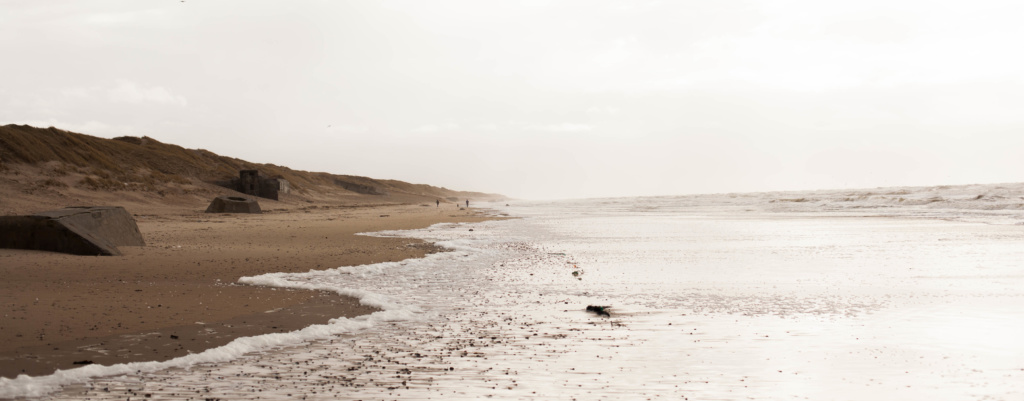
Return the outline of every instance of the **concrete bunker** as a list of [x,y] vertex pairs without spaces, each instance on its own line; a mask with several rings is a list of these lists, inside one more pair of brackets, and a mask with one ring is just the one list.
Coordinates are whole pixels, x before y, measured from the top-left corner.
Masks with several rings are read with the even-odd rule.
[[240,170],[238,177],[225,180],[210,182],[216,185],[237,191],[243,194],[256,197],[279,200],[279,194],[286,194],[291,193],[291,183],[280,176],[268,177],[263,174],[258,170],[252,170]]
[[145,243],[134,219],[123,207],[111,206],[99,207],[71,207],[24,216],[0,216],[0,248],[5,248],[39,250],[84,255],[100,255],[117,256],[122,255],[117,246],[144,246]]
[[261,213],[261,209],[258,203],[255,199],[232,196],[219,196],[212,201],[205,212],[208,213],[252,213],[257,214]]
[[236,189],[243,194],[276,200],[279,200],[279,193],[290,193],[290,183],[282,178],[269,178],[264,176],[257,170],[240,170],[239,180]]

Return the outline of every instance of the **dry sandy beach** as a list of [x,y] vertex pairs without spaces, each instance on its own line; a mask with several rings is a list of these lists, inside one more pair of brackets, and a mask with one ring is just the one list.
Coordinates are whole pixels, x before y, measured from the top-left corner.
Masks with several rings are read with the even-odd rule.
[[436,250],[432,245],[409,239],[362,236],[355,233],[426,227],[435,223],[480,221],[488,218],[472,209],[462,209],[448,202],[438,207],[432,204],[303,206],[277,209],[260,215],[206,214],[199,210],[150,207],[135,216],[147,244],[143,247],[120,247],[125,256],[82,256],[36,251],[0,249],[0,301],[5,309],[0,326],[0,375],[11,378],[19,374],[40,375],[77,367],[83,361],[105,364],[169,359],[222,345],[235,338],[273,332],[287,332],[342,316],[350,317],[374,311],[351,299],[330,294],[237,285],[237,278],[271,272],[296,272],[419,257]]

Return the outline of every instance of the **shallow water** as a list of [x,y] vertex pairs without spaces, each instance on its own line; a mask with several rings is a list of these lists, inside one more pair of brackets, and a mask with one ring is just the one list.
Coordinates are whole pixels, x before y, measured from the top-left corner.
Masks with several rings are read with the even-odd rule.
[[[918,219],[691,212],[673,207],[672,199],[646,200],[642,208],[597,201],[520,205],[506,210],[528,218],[471,225],[448,225],[412,232],[383,234],[416,236],[457,250],[420,260],[265,278],[269,282],[321,288],[349,289],[390,310],[371,319],[313,342],[250,355],[231,361],[97,379],[48,396],[54,399],[297,399],[720,399],[905,400],[1024,399],[1024,261],[1024,227]],[[609,318],[585,312],[587,305],[611,305]]]

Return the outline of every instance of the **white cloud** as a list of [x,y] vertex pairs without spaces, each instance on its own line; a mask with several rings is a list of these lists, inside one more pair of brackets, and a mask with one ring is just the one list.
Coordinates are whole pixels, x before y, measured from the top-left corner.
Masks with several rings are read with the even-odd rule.
[[458,129],[460,126],[454,123],[446,123],[444,124],[430,124],[422,125],[414,129],[413,128],[413,132],[420,133],[433,133],[445,131],[450,131]]
[[361,134],[366,133],[370,131],[369,127],[365,125],[330,125],[326,128],[331,131],[348,134]]
[[531,127],[535,130],[553,132],[585,132],[592,131],[593,127],[587,124],[569,123],[562,123],[558,124],[555,124]]
[[71,88],[64,88],[59,90],[60,94],[67,98],[82,99],[89,99],[94,97],[93,94],[97,89],[93,89],[81,87],[73,87]]
[[610,106],[594,106],[587,109],[586,111],[588,114],[605,115],[611,115],[613,116],[618,114],[620,110],[619,108]]
[[119,80],[115,87],[107,91],[107,98],[113,102],[141,103],[148,102],[177,105],[183,107],[187,105],[187,100],[182,96],[173,94],[162,86],[153,86],[147,87],[131,81],[123,80]]

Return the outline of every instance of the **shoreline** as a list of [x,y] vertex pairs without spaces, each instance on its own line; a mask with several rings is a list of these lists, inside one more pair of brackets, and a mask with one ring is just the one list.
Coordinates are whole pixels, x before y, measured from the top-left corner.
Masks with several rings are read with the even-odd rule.
[[276,272],[300,272],[422,257],[440,248],[415,239],[364,236],[357,233],[424,228],[437,223],[472,222],[496,219],[475,209],[418,205],[369,206],[357,207],[342,205],[276,210],[259,215],[213,214],[177,209],[135,217],[147,245],[140,247],[121,247],[124,256],[82,256],[36,251],[0,249],[0,298],[6,310],[0,324],[0,377],[14,378],[21,373],[36,377],[82,366],[83,361],[106,365],[131,362],[163,361],[227,344],[236,338],[270,333],[294,331],[338,317],[353,317],[377,311],[351,298],[316,291],[292,290],[236,284],[240,277]]

